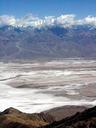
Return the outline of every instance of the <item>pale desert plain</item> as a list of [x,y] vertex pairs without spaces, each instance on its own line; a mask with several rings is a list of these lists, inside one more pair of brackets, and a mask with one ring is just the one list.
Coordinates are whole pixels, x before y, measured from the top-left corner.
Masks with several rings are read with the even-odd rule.
[[0,111],[2,111],[9,107],[13,107],[25,112],[31,113],[44,111],[52,108],[69,105],[82,106],[90,107],[95,105],[96,103],[96,60],[92,60],[74,59],[64,59],[66,60],[62,60],[42,61],[33,61],[13,62],[7,62],[9,63],[4,62],[0,62]]

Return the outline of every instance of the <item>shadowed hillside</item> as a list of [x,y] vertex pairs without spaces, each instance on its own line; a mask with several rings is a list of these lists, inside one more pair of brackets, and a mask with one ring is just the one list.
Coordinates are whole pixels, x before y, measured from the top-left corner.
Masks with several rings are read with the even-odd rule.
[[81,112],[78,112],[74,115],[70,117],[68,117],[60,121],[56,122],[53,123],[49,125],[44,127],[45,128],[96,128],[96,107],[92,108],[91,108],[84,111],[80,113]]

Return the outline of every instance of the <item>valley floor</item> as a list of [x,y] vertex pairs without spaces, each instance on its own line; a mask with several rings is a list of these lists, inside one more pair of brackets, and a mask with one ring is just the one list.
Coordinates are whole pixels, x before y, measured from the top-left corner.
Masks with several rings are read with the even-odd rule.
[[96,105],[96,60],[88,60],[72,59],[66,60],[68,59],[64,60],[42,61],[16,62],[18,63],[8,62],[9,63],[0,62],[0,102],[1,106],[0,107],[0,111],[2,111],[7,108],[10,107],[14,107],[24,112],[28,112],[30,113],[35,112],[39,112],[50,109],[56,107],[69,105],[73,105],[78,106],[76,105],[85,106],[92,106]]

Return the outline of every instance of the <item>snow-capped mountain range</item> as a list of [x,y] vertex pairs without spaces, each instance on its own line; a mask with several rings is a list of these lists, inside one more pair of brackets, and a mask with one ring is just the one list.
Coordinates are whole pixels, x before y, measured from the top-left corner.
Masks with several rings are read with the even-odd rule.
[[80,57],[89,58],[96,58],[96,17],[89,16],[83,19],[79,20],[78,21],[74,15],[62,15],[58,17],[51,17],[53,16],[43,18],[41,19],[37,17],[33,17],[30,13],[30,15],[24,17],[20,19],[17,19],[11,16],[0,16],[0,59],[26,59],[47,58],[76,58]]
[[4,15],[0,16],[0,26],[9,25],[11,25],[17,27],[26,27],[31,26],[37,28],[38,28],[46,26],[50,26],[59,25],[63,27],[71,27],[75,25],[89,25],[96,26],[96,17],[94,16],[88,16],[84,18],[80,19],[76,19],[78,18],[73,14],[67,14],[56,17],[57,16],[46,16],[42,18],[36,17],[38,16],[34,16],[31,14],[29,14],[21,18],[16,18],[13,16]]

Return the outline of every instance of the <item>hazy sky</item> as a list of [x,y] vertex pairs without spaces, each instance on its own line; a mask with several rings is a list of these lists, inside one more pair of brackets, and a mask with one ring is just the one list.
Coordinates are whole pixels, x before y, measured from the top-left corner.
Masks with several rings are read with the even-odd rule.
[[90,15],[96,16],[96,0],[0,0],[0,15],[12,15],[17,17],[21,17],[29,13],[31,13],[36,16],[42,17],[43,16],[47,16],[51,15],[58,16],[62,14],[76,14],[78,18],[84,17]]

